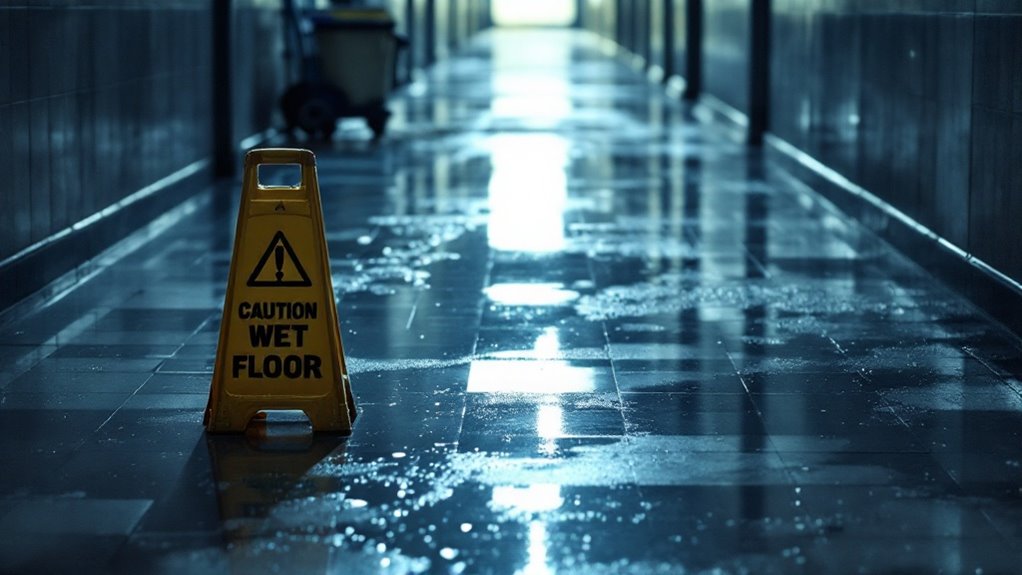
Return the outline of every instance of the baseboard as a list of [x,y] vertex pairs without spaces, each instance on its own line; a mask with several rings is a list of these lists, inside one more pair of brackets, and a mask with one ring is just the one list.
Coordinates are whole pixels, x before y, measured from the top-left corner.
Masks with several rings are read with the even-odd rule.
[[1022,334],[1022,285],[934,232],[883,200],[852,182],[782,139],[768,134],[765,139],[764,150],[767,159],[816,192],[910,258],[932,275],[967,298],[996,321],[1018,336]]
[[697,112],[707,121],[722,122],[726,124],[730,124],[744,129],[748,129],[748,116],[744,113],[712,95],[707,93],[700,94],[697,106]]
[[744,113],[721,100],[707,93],[701,93],[695,102],[691,114],[699,121],[706,123],[712,123],[726,128],[727,135],[735,141],[741,143],[746,143],[748,134],[748,118]]
[[0,311],[9,309],[34,293],[43,297],[66,288],[89,274],[88,262],[133,232],[199,192],[207,190],[213,181],[211,166],[207,159],[189,165],[77,223],[7,258],[0,263]]

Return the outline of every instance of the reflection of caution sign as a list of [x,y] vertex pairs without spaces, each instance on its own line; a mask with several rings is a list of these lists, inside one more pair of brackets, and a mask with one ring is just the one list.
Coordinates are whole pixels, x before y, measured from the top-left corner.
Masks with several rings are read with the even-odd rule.
[[269,244],[247,281],[247,285],[251,287],[308,287],[312,285],[310,280],[283,232],[279,230]]
[[[343,354],[326,244],[314,156],[308,150],[268,149],[251,151],[246,157],[242,197],[209,402],[204,422],[210,432],[241,432],[258,412],[268,410],[301,410],[308,416],[315,430],[349,432],[356,413]],[[299,186],[263,186],[258,183],[258,166],[265,164],[298,164],[303,175]]]

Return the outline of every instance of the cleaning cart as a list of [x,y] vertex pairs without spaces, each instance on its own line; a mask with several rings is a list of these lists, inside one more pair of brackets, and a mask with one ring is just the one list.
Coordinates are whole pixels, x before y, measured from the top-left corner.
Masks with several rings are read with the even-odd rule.
[[299,128],[311,136],[331,137],[336,129],[338,119],[344,117],[363,117],[376,139],[384,134],[390,114],[385,101],[394,87],[397,53],[407,42],[395,34],[395,21],[386,10],[377,8],[347,8],[324,11],[301,12],[290,2],[285,10],[289,23],[289,34],[301,65],[301,81],[288,89],[281,99],[281,106],[289,131]]

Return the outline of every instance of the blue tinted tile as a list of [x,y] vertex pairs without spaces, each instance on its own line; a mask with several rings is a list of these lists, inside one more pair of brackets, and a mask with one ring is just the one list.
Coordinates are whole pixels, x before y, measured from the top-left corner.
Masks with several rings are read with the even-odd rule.
[[113,499],[98,499],[69,497],[24,501],[0,519],[0,531],[20,533],[61,534],[124,535],[129,534],[151,505],[151,500]]

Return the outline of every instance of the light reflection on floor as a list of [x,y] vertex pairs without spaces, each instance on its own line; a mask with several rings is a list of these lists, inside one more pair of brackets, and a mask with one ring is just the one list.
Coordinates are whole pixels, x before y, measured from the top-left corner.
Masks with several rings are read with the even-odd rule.
[[493,171],[489,184],[489,215],[488,226],[490,246],[495,250],[540,253],[557,252],[565,247],[565,229],[564,214],[567,198],[567,177],[565,172],[568,162],[568,143],[559,136],[551,134],[513,134],[496,136],[490,144]]

